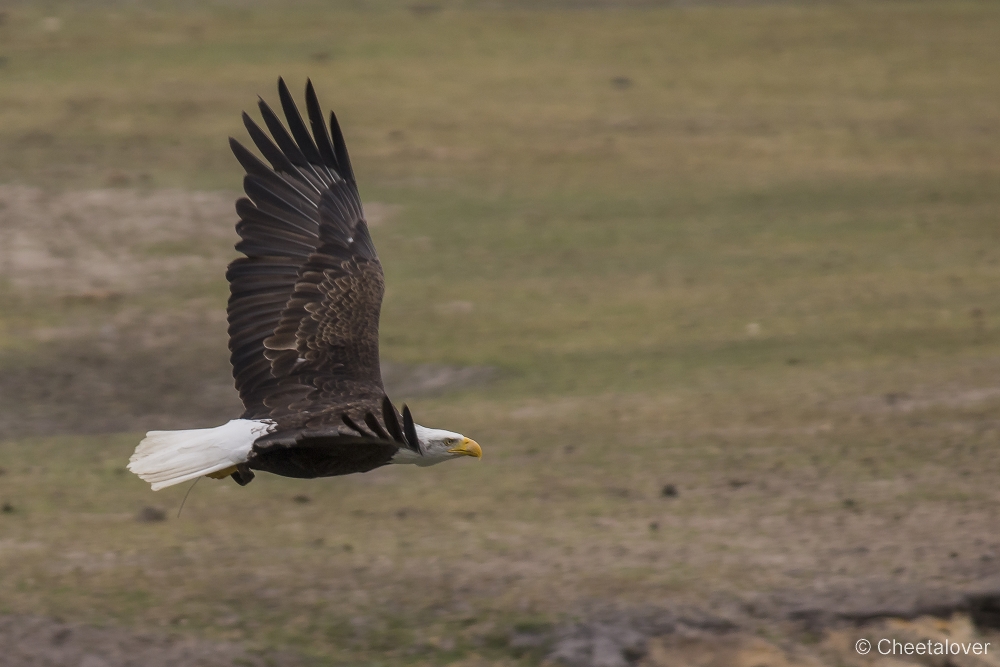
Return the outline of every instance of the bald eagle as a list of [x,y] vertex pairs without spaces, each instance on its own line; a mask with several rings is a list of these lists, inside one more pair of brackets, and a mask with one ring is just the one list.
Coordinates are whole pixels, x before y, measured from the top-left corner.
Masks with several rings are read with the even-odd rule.
[[230,476],[242,486],[252,481],[255,470],[296,478],[314,478],[365,472],[393,462],[426,466],[462,456],[482,457],[480,445],[459,433],[417,426],[405,404],[400,413],[385,394],[379,362],[378,327],[384,288],[383,272],[367,224],[342,132],[333,112],[327,127],[311,81],[306,83],[307,128],[283,80],[278,80],[279,97],[288,128],[262,98],[258,105],[269,135],[244,112],[242,118],[250,137],[270,167],[232,137],[230,147],[246,172],[243,183],[246,196],[236,202],[239,257],[229,265],[228,333],[235,385],[245,409],[241,417],[216,428],[148,432],[130,459],[128,468],[156,490],[204,476],[220,479]]

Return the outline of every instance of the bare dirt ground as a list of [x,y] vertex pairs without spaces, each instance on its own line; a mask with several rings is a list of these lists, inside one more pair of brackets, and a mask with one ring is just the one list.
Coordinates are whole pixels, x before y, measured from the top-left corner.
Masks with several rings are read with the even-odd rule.
[[[193,192],[180,190],[112,188],[50,192],[37,187],[0,183],[0,276],[15,288],[34,293],[42,292],[63,298],[66,304],[112,302],[127,296],[202,281],[216,281],[227,260],[237,256],[232,244],[236,241],[234,201],[241,194],[233,192]],[[397,207],[376,202],[365,205],[366,217],[374,228],[395,214]],[[41,336],[59,337],[59,332],[41,332]]]

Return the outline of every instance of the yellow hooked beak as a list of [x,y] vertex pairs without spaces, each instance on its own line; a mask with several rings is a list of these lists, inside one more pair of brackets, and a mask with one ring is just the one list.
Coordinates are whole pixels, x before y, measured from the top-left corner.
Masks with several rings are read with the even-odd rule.
[[478,459],[482,459],[482,450],[479,444],[473,440],[465,437],[459,445],[448,450],[449,453],[460,455],[472,456]]

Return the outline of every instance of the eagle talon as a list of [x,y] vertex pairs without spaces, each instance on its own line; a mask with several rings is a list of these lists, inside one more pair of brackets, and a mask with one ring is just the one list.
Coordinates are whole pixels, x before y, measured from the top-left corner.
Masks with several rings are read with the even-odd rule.
[[231,477],[241,486],[247,486],[255,477],[255,473],[244,464],[240,465],[235,467],[236,469],[232,472]]

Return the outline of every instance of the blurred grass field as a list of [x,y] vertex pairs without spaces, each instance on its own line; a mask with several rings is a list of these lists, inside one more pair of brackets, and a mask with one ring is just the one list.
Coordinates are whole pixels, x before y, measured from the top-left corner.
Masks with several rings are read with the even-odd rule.
[[[516,624],[553,623],[604,605],[701,604],[760,592],[884,583],[956,586],[999,574],[997,412],[1000,402],[1000,78],[1000,5],[988,2],[876,2],[595,10],[350,4],[319,5],[13,4],[0,21],[0,182],[40,188],[43,197],[108,188],[142,196],[165,189],[236,192],[242,175],[224,140],[246,137],[238,115],[261,95],[273,103],[279,74],[299,93],[307,75],[343,125],[363,197],[395,212],[373,230],[389,283],[382,318],[382,355],[391,362],[495,367],[492,383],[438,397],[404,397],[422,423],[463,431],[484,445],[482,462],[306,482],[261,476],[248,488],[207,480],[196,485],[179,521],[173,516],[186,488],[153,493],[123,467],[140,434],[13,436],[0,445],[0,611],[153,628],[303,652],[318,664],[532,664],[539,656],[512,654],[502,638]],[[206,256],[167,275],[80,287],[73,274],[24,281],[4,264],[0,340],[6,374],[25,361],[63,371],[46,332],[59,331],[63,347],[87,346],[108,322],[128,321],[135,332],[154,319],[175,337],[156,353],[181,361],[199,383],[227,381],[223,313],[231,218],[210,220],[195,244],[172,241],[135,249],[135,256]],[[5,394],[6,423],[33,409],[28,387]],[[136,523],[144,504],[168,508],[166,522]],[[86,297],[113,288],[114,300]],[[96,399],[78,410],[101,413]]]

